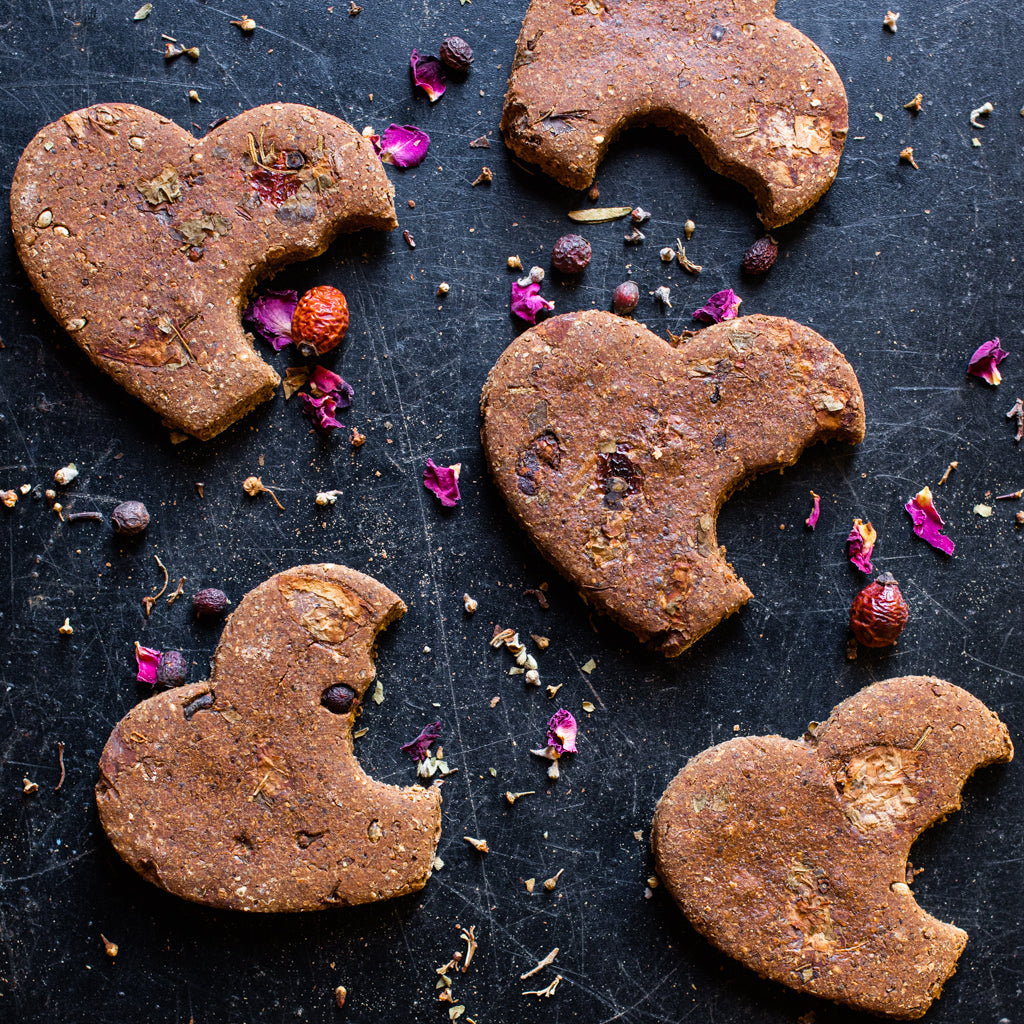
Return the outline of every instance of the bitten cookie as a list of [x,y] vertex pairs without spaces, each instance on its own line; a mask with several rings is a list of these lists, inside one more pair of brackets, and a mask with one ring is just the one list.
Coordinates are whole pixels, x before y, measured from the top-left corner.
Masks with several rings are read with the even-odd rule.
[[762,222],[770,228],[787,223],[817,202],[834,180],[848,128],[847,99],[840,75],[820,48],[789,24],[774,17],[775,0],[570,0],[532,0],[524,20],[509,80],[501,125],[506,143],[518,157],[535,164],[562,184],[578,190],[589,186],[610,145],[623,130],[637,124],[659,125],[689,138],[710,168],[738,181],[754,194]]
[[149,881],[185,899],[224,908],[252,911],[300,911],[386,899],[421,889],[428,879],[440,833],[440,796],[437,789],[404,788],[378,783],[366,775],[354,755],[351,732],[359,701],[374,677],[373,648],[376,634],[406,611],[401,599],[372,578],[336,564],[304,565],[276,575],[249,593],[227,620],[209,680],[160,693],[136,706],[114,729],[102,753],[96,798],[102,825],[122,858]]
[[667,655],[677,655],[750,599],[751,592],[732,570],[716,540],[716,518],[727,496],[757,473],[793,464],[806,446],[825,439],[858,443],[864,436],[864,402],[854,371],[834,345],[810,329],[780,317],[750,316],[709,326],[677,349],[633,321],[598,310],[557,316],[521,334],[501,356],[485,382],[481,401],[484,451],[492,474],[512,513],[551,563],[578,587],[585,600]]
[[390,229],[396,226],[392,188],[370,142],[341,120],[310,107],[279,103],[248,110],[198,140],[167,118],[134,105],[113,103],[75,111],[42,129],[27,146],[14,175],[11,194],[12,224],[18,253],[44,304],[95,364],[163,417],[168,426],[209,440],[274,393],[279,375],[257,356],[239,316],[253,286],[283,264],[319,255],[337,233],[365,228]]
[[907,1020],[922,1016],[954,971],[967,939],[966,933],[925,913],[914,900],[907,860],[911,844],[926,828],[959,808],[961,786],[979,766],[1012,760],[1013,748],[1005,725],[973,695],[938,678],[917,676],[892,679],[869,686],[837,706],[823,725],[813,724],[800,742],[769,735],[735,739],[698,754],[677,775],[658,802],[651,838],[659,875],[694,927],[714,944],[763,976],[794,988],[878,1014]]

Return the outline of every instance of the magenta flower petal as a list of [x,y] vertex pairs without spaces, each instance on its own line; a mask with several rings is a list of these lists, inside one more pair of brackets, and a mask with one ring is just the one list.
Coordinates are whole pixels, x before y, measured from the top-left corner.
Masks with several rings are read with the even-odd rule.
[[424,487],[436,495],[444,507],[453,507],[457,504],[461,497],[458,485],[458,479],[461,468],[461,463],[446,467],[436,465],[429,457],[423,475]]
[[869,574],[873,572],[871,561],[873,551],[878,535],[870,522],[864,523],[861,519],[856,518],[847,540],[849,547],[849,557],[852,564],[861,571]]
[[389,163],[402,168],[416,167],[422,162],[426,155],[430,142],[429,134],[413,125],[401,125],[391,124],[378,141],[374,141],[374,147],[383,163]]
[[416,49],[412,49],[410,60],[410,69],[414,85],[424,89],[432,103],[439,99],[444,93],[446,88],[446,79],[443,66],[438,58],[431,56],[420,56]]
[[137,680],[155,686],[157,679],[157,671],[162,654],[161,651],[142,646],[136,640],[135,645],[135,655],[137,662]]
[[334,394],[344,382],[340,376],[325,368],[317,365],[310,378],[310,387],[314,394],[319,396],[324,395]]
[[577,752],[576,742],[577,736],[577,723],[572,713],[565,709],[558,709],[548,722],[546,742],[556,755]]
[[545,310],[550,310],[554,309],[554,303],[539,295],[540,282],[530,281],[524,284],[518,281],[512,281],[511,312],[516,316],[530,324],[536,324],[538,313]]
[[342,423],[335,418],[334,414],[339,404],[333,395],[325,395],[319,398],[315,398],[303,392],[300,396],[303,404],[304,412],[311,417],[318,428],[325,431],[341,427]]
[[709,323],[716,323],[738,317],[738,311],[742,300],[732,289],[724,289],[712,295],[704,306],[694,311],[691,317]]
[[990,385],[998,385],[1001,380],[1001,375],[997,367],[1009,353],[1001,349],[1000,339],[996,337],[978,347],[970,359],[967,370],[968,374],[984,378]]
[[425,727],[415,739],[401,746],[400,750],[410,755],[414,761],[421,762],[427,757],[430,746],[441,736],[442,726],[439,720]]
[[813,501],[813,507],[811,512],[805,521],[806,525],[812,530],[814,529],[818,520],[820,513],[820,496],[811,490]]
[[275,350],[279,350],[292,343],[291,330],[292,319],[298,300],[297,292],[293,290],[269,290],[255,298],[243,314],[243,320],[252,327],[263,339],[271,344]]
[[926,486],[905,505],[905,509],[912,518],[914,534],[948,555],[953,555],[955,544],[951,539],[941,534],[944,523],[935,506],[930,488]]

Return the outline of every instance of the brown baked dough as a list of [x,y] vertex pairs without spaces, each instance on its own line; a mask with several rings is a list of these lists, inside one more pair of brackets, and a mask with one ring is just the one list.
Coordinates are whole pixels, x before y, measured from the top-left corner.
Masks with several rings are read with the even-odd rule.
[[[96,796],[101,822],[121,857],[152,883],[192,901],[246,911],[298,911],[381,900],[421,889],[428,879],[440,833],[440,794],[435,788],[389,786],[367,777],[354,755],[351,732],[360,699],[374,678],[373,650],[376,634],[406,611],[401,599],[372,578],[336,564],[305,565],[277,574],[247,594],[226,622],[209,680],[162,692],[138,705],[116,725],[102,753]],[[334,714],[321,703],[322,693],[338,684],[351,688],[351,710]]]
[[658,802],[651,835],[658,873],[694,927],[714,944],[763,976],[796,989],[882,1015],[906,1020],[922,1016],[954,971],[967,939],[965,931],[927,915],[914,900],[907,860],[911,845],[924,830],[960,807],[960,789],[977,767],[1012,760],[1013,747],[1007,730],[995,714],[969,693],[935,677],[911,676],[875,683],[838,705],[824,724],[813,723],[801,741],[769,736],[737,738],[696,755],[674,779]]
[[14,175],[11,196],[12,224],[18,253],[45,305],[94,363],[158,413],[169,426],[203,439],[211,438],[273,394],[280,377],[254,353],[251,337],[243,332],[239,316],[255,283],[286,263],[318,256],[338,232],[396,227],[392,188],[370,143],[345,122],[313,108],[288,103],[251,108],[198,140],[167,118],[132,104],[110,103],[73,112],[42,129],[27,146]]
[[622,131],[635,124],[659,125],[689,138],[710,168],[738,181],[754,194],[761,219],[769,229],[789,222],[810,207],[826,192],[835,177],[848,128],[847,99],[840,75],[820,48],[789,24],[774,17],[775,0],[532,0],[524,20],[509,80],[501,126],[507,144],[517,156],[538,166],[562,184],[579,190],[588,187],[609,147]]
[[807,327],[782,318],[750,316],[710,326],[676,349],[637,323],[602,311],[558,315],[521,334],[492,368],[482,393],[484,449],[491,472],[513,515],[556,568],[577,585],[584,599],[669,656],[678,655],[752,596],[728,563],[716,539],[716,517],[727,496],[757,473],[793,464],[806,446],[824,440],[859,442],[864,436],[864,401],[853,369],[831,343]]

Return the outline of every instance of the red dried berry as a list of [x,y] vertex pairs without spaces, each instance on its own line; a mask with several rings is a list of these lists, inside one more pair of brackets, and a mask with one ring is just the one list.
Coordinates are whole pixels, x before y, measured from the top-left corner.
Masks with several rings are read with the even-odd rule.
[[111,520],[114,532],[124,536],[135,536],[141,533],[148,527],[150,520],[149,514],[144,504],[138,501],[126,501],[117,505],[112,511]]
[[187,662],[181,651],[169,650],[162,653],[157,667],[156,680],[158,685],[169,688],[183,685],[187,677]]
[[743,256],[742,268],[745,273],[755,275],[764,274],[774,265],[778,254],[778,243],[770,236],[766,236],[756,240]]
[[551,263],[555,270],[567,275],[574,275],[582,272],[590,262],[592,251],[590,243],[579,234],[567,234],[557,240],[552,250]]
[[909,620],[909,606],[903,597],[896,579],[890,573],[884,573],[861,590],[854,600],[850,610],[850,628],[856,640],[866,647],[879,648],[895,644]]
[[197,616],[217,616],[223,614],[227,609],[229,602],[227,595],[221,590],[216,588],[206,588],[197,592],[192,599],[193,608]]
[[315,287],[306,292],[300,299],[293,314],[291,329],[292,338],[301,354],[306,357],[322,355],[334,348],[343,339],[349,324],[349,312],[344,294],[336,288],[324,285]]
[[612,311],[621,316],[630,315],[637,307],[640,295],[638,286],[633,281],[628,281],[617,286],[612,295]]
[[460,37],[452,36],[446,38],[441,45],[439,52],[440,60],[453,71],[464,72],[468,70],[473,61],[473,51],[469,44]]

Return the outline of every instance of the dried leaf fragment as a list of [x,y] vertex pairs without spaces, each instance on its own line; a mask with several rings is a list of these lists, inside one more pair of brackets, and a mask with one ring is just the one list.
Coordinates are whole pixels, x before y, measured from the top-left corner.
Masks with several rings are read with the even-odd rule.
[[579,223],[601,223],[616,220],[631,214],[633,208],[628,206],[619,207],[595,208],[571,211],[568,214],[569,219]]
[[133,21],[141,21],[146,19],[150,14],[152,10],[152,3],[146,3],[139,8],[133,15]]

